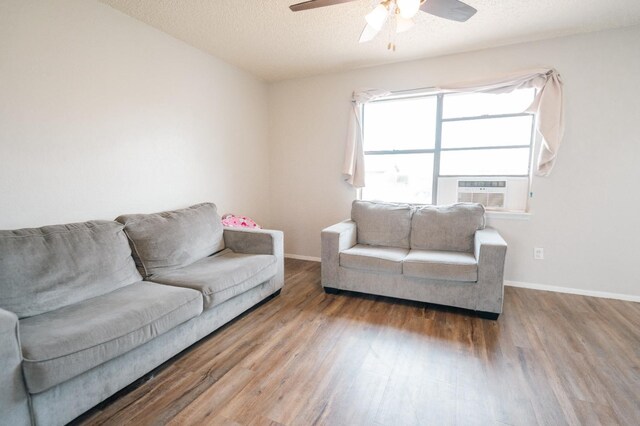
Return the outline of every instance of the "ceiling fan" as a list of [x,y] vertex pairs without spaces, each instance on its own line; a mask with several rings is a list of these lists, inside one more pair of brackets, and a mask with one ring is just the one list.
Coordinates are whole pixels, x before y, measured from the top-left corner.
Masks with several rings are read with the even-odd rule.
[[[371,12],[365,16],[366,24],[360,36],[360,43],[372,40],[380,32],[387,21],[395,18],[396,32],[400,33],[409,30],[415,23],[413,19],[420,11],[453,21],[464,22],[471,18],[478,10],[458,0],[382,0]],[[290,9],[295,12],[350,2],[356,0],[310,0],[291,5]],[[388,48],[395,51],[395,44],[390,42]]]

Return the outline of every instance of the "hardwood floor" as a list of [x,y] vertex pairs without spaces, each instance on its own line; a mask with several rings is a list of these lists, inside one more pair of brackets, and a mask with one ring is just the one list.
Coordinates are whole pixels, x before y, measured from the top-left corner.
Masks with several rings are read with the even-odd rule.
[[286,264],[286,283],[281,295],[236,320],[168,362],[153,378],[85,415],[78,423],[90,425],[156,424],[265,425],[485,425],[640,424],[640,304],[627,302],[513,288],[506,288],[504,312],[498,321],[482,320],[465,312],[384,298],[350,294],[327,295],[321,291],[319,263],[287,259]]

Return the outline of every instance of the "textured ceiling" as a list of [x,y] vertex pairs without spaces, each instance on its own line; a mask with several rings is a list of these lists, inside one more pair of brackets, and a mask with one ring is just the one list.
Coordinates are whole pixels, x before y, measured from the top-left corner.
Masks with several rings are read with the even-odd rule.
[[640,24],[640,0],[466,0],[479,11],[467,23],[459,23],[420,13],[413,29],[396,37],[397,51],[392,53],[387,50],[388,32],[383,31],[376,39],[365,44],[359,44],[358,39],[364,24],[364,15],[371,9],[376,0],[359,0],[349,3],[294,13],[287,6],[302,0],[100,0],[131,16],[268,81],[274,81],[335,71],[453,53],[560,36]]

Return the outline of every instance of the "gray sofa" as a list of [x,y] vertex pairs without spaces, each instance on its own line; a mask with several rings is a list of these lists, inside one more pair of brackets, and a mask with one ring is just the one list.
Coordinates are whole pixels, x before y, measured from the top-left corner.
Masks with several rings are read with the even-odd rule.
[[204,203],[185,209],[155,214],[121,216],[115,221],[98,221],[0,232],[0,425],[60,425],[68,422],[261,301],[279,292],[284,282],[283,236],[280,231],[223,228],[214,204]]
[[379,203],[364,201],[353,201],[351,219],[331,226],[322,231],[322,286],[329,293],[345,290],[451,306],[475,311],[481,316],[494,319],[502,312],[503,298],[503,273],[507,245],[495,229],[485,227],[483,206],[479,204],[456,204],[448,206],[437,206]]

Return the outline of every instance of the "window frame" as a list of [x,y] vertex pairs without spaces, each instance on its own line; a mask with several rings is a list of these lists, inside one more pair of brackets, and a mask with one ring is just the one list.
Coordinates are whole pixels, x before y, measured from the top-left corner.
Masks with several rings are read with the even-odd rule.
[[[434,154],[433,167],[432,200],[429,204],[436,205],[438,197],[438,184],[440,178],[474,177],[483,178],[493,177],[498,178],[519,178],[526,177],[531,181],[532,164],[535,139],[535,132],[536,114],[532,112],[497,114],[488,114],[473,116],[443,118],[443,112],[445,96],[459,93],[440,93],[424,93],[396,96],[392,95],[369,102],[378,103],[406,99],[436,97],[437,103],[435,121],[435,141],[434,148],[395,150],[377,150],[369,151],[363,150],[366,164],[366,156],[371,155],[393,155],[416,154]],[[531,117],[531,130],[528,145],[489,146],[458,148],[442,148],[442,123],[477,120],[487,120],[499,118],[510,118],[512,117]],[[528,148],[529,154],[526,174],[464,174],[440,175],[441,152],[462,151],[476,151],[498,149],[521,149]],[[366,112],[366,104],[362,104],[361,108],[363,141],[363,149],[365,144]],[[534,99],[537,92],[534,90]]]

